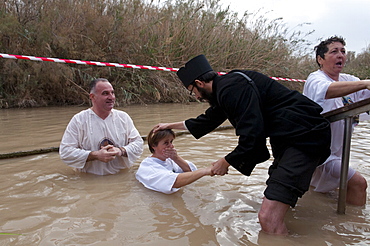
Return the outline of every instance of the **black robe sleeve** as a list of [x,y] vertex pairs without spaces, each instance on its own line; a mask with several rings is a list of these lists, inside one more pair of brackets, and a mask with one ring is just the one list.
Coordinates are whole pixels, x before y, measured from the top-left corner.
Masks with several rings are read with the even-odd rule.
[[215,106],[208,108],[205,112],[205,113],[200,115],[196,118],[189,119],[185,121],[185,124],[190,133],[197,139],[198,139],[214,130],[216,128],[220,125],[227,119],[226,115],[221,108],[217,106]]
[[231,81],[220,82],[217,87],[218,95],[218,101],[221,107],[226,113],[228,118],[235,128],[236,134],[239,138],[237,147],[225,157],[229,164],[245,175],[250,175],[256,164],[268,160],[270,155],[266,145],[266,135],[265,135],[263,110],[259,100],[259,96],[253,88],[244,78],[239,75],[229,75]]

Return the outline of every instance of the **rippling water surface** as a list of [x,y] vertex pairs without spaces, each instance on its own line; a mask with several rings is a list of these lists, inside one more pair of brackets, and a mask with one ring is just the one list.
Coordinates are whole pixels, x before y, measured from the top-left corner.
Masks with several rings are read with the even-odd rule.
[[[286,216],[286,222],[291,234],[286,237],[273,237],[260,232],[257,214],[261,205],[267,172],[271,160],[257,166],[250,177],[244,176],[231,168],[229,174],[222,177],[205,177],[183,188],[175,194],[167,195],[148,190],[135,180],[134,175],[141,160],[150,154],[145,144],[144,154],[135,166],[116,175],[102,176],[76,173],[61,161],[57,152],[10,159],[0,160],[0,245],[279,245],[370,245],[370,211],[368,206],[360,207],[347,206],[345,215],[337,215],[337,192],[326,194],[320,194],[309,191]],[[66,108],[45,108],[0,110],[0,131],[1,135],[0,154],[51,147],[57,147],[67,124],[73,115],[84,108],[68,107]],[[179,136],[173,143],[183,157],[194,162],[199,167],[206,166],[230,152],[238,141],[232,129],[212,133],[197,141],[190,135]],[[122,109],[130,114],[141,134],[146,135],[155,123],[177,121],[196,116],[205,109],[208,105],[195,103],[190,105],[168,104],[141,106],[130,106]],[[364,122],[357,127],[352,140],[351,165],[356,167],[369,182],[370,174],[368,162],[370,154],[369,123]]]

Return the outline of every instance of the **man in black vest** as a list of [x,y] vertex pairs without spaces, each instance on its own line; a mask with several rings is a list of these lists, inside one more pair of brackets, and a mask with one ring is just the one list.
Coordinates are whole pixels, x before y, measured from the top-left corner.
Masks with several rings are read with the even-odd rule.
[[212,172],[216,175],[226,175],[230,165],[245,175],[250,175],[256,165],[269,159],[270,155],[266,145],[266,138],[269,138],[274,160],[269,169],[269,177],[266,182],[267,186],[264,192],[264,198],[258,216],[263,231],[271,234],[288,235],[288,230],[284,222],[285,215],[290,206],[294,207],[299,199],[309,188],[311,177],[316,167],[324,162],[330,153],[330,143],[331,135],[329,122],[320,115],[322,108],[317,104],[298,92],[289,89],[272,79],[260,73],[253,71],[242,71],[234,70],[225,75],[220,75],[213,70],[204,55],[199,55],[189,61],[176,73],[186,88],[200,100],[207,100],[211,106],[204,113],[195,118],[173,123],[161,123],[155,126],[153,130],[166,129],[187,129],[197,139],[209,133],[219,126],[228,119],[235,129],[235,133],[239,137],[238,144],[235,149],[224,157],[214,162]]

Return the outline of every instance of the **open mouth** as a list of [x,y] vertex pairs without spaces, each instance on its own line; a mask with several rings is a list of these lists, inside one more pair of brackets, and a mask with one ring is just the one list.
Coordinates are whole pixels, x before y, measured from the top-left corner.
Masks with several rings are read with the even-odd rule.
[[343,62],[341,61],[339,62],[337,62],[336,65],[338,66],[342,66],[343,64]]

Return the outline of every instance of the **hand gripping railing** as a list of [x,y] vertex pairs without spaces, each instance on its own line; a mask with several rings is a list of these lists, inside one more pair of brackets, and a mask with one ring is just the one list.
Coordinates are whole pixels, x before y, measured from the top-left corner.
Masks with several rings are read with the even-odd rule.
[[337,212],[339,214],[345,214],[346,205],[347,185],[348,170],[349,164],[352,129],[353,117],[357,115],[365,112],[370,111],[370,98],[333,110],[325,113],[322,115],[331,122],[333,122],[344,119],[345,123],[344,128],[343,149],[342,153],[341,172],[339,190],[339,194]]

